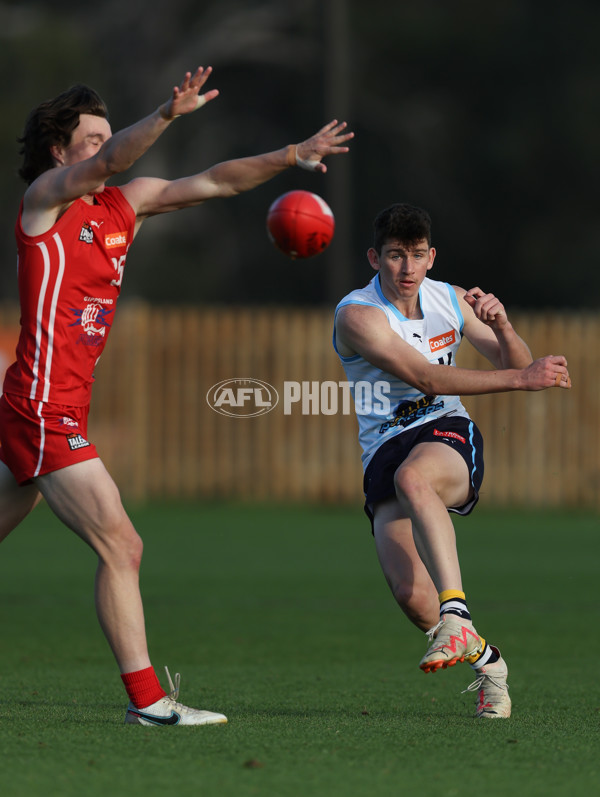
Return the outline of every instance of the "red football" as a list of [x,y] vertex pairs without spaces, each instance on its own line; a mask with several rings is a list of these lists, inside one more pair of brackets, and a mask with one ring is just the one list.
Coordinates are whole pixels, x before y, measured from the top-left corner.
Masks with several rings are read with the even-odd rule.
[[303,190],[294,190],[284,194],[274,201],[269,209],[267,217],[267,231],[272,242],[280,251],[293,259],[309,258],[325,250],[333,238],[335,222],[331,209],[319,195]]

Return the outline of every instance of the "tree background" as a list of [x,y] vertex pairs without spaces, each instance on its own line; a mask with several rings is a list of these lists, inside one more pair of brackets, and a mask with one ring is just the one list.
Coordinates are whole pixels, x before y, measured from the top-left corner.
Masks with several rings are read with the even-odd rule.
[[[325,177],[292,169],[250,193],[149,220],[129,255],[122,300],[139,298],[156,303],[277,304],[332,305],[349,290],[365,283],[371,275],[365,255],[371,241],[371,220],[380,209],[399,200],[421,205],[431,212],[438,256],[433,276],[468,287],[478,285],[499,295],[509,307],[595,309],[600,295],[598,205],[600,108],[599,5],[593,0],[571,0],[570,4],[523,0],[484,4],[473,0],[360,1],[356,0],[221,0],[210,2],[183,0],[104,0],[91,5],[67,0],[0,2],[0,168],[0,211],[1,237],[0,300],[16,299],[14,224],[23,186],[16,174],[19,163],[17,139],[30,109],[76,82],[90,83],[108,102],[113,130],[129,125],[161,104],[185,72],[201,64],[214,66],[209,86],[219,88],[222,96],[195,116],[177,122],[123,180],[139,174],[173,178],[201,171],[215,162],[277,148],[309,136],[330,118],[346,119],[356,135],[349,156],[331,159]],[[265,232],[265,216],[273,199],[294,187],[319,192],[335,210],[336,236],[328,251],[308,261],[290,261],[274,249]]]

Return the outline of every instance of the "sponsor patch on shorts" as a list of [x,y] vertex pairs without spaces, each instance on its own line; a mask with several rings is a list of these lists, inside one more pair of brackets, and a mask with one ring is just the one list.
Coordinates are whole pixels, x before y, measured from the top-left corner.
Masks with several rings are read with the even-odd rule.
[[433,429],[433,435],[437,437],[443,437],[457,440],[464,444],[466,443],[466,438],[459,434],[455,432],[451,431],[440,431],[437,429]]
[[77,450],[91,445],[81,434],[75,433],[66,436],[67,441],[69,446],[71,450]]

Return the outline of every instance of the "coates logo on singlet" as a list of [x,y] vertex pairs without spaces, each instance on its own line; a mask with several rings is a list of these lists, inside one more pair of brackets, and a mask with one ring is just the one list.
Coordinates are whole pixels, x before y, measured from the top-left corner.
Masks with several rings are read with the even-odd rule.
[[106,250],[117,247],[123,247],[127,245],[127,231],[123,231],[119,232],[116,232],[105,234],[104,242]]
[[456,339],[456,335],[455,330],[451,330],[428,340],[431,352],[435,352],[455,343]]
[[209,389],[206,398],[208,404],[217,413],[231,417],[254,417],[265,414],[274,409],[280,399],[276,389],[268,383],[261,380],[246,378],[234,378],[221,381]]

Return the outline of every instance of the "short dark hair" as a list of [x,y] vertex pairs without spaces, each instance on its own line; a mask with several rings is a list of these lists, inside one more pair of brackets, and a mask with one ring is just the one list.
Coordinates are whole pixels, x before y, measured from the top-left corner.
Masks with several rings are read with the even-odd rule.
[[425,239],[431,248],[431,219],[426,210],[404,203],[397,203],[381,211],[376,217],[373,224],[374,230],[374,240],[373,247],[379,254],[387,240],[394,238],[406,244],[412,244]]
[[23,163],[18,173],[29,185],[41,174],[54,166],[54,161],[50,152],[52,145],[67,146],[70,142],[72,134],[79,123],[79,114],[90,114],[108,119],[108,110],[103,100],[94,90],[83,84],[76,84],[53,99],[43,102],[28,115],[23,134],[17,141],[22,145],[19,154],[23,156]]

